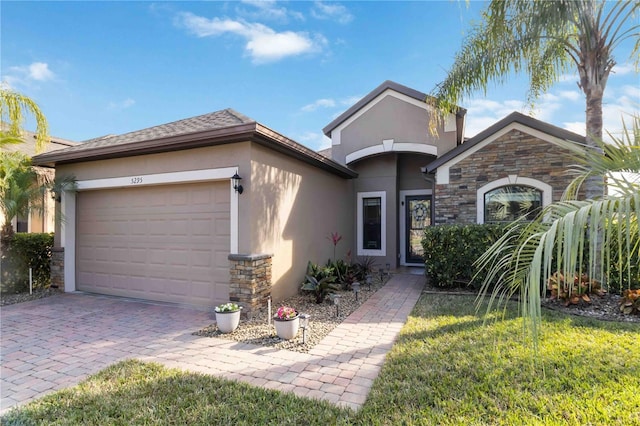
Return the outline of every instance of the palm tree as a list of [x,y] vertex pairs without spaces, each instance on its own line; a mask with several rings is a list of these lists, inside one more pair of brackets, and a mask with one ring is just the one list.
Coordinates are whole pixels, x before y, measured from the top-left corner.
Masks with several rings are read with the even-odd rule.
[[[616,64],[613,53],[623,41],[630,39],[635,42],[630,56],[638,68],[640,47],[640,25],[636,19],[640,3],[636,1],[610,2],[591,0],[524,1],[520,0],[492,0],[482,15],[482,22],[474,26],[459,52],[455,56],[454,65],[442,83],[437,86],[430,101],[443,113],[455,111],[462,98],[480,90],[486,92],[490,83],[503,83],[511,73],[528,75],[529,81],[528,100],[531,104],[565,73],[572,69],[577,69],[579,76],[579,85],[586,98],[586,136],[588,146],[597,147],[596,141],[602,139],[603,124],[602,115],[602,100],[610,72]],[[592,177],[588,181],[585,189],[587,198],[596,198],[603,194],[602,181]],[[442,119],[435,114],[433,120]]]
[[[26,215],[31,211],[37,211],[42,209],[42,185],[49,182],[42,181],[43,175],[37,173],[31,165],[30,159],[21,153],[1,151],[0,156],[0,210],[4,215],[4,223],[0,232],[0,238],[4,241],[13,234],[12,219],[18,215]],[[0,148],[10,144],[23,143],[22,132],[22,126],[26,115],[31,115],[36,123],[36,152],[42,152],[49,141],[47,120],[37,104],[28,97],[0,86]]]
[[[558,270],[564,277],[582,276],[583,272],[591,276],[604,276],[608,282],[626,283],[627,288],[639,282],[638,261],[640,257],[640,231],[638,225],[638,214],[640,210],[640,116],[634,116],[632,128],[625,130],[622,137],[610,136],[614,142],[607,143],[594,139],[597,148],[584,148],[568,141],[558,142],[561,147],[572,152],[577,163],[572,172],[575,176],[560,201],[547,206],[533,222],[516,221],[503,237],[494,244],[477,262],[481,270],[488,270],[479,298],[484,299],[490,291],[489,310],[494,303],[500,304],[517,292],[521,292],[522,313],[531,325],[535,337],[540,323],[540,304],[546,278]],[[585,180],[594,177],[601,179],[606,178],[608,185],[613,191],[599,199],[578,200],[578,193]],[[599,262],[591,262],[585,267],[585,260],[599,258]]]
[[8,144],[22,143],[22,128],[24,121],[26,115],[32,115],[36,124],[36,152],[42,152],[50,140],[48,133],[48,124],[46,118],[38,106],[33,100],[26,96],[0,86],[0,118],[1,122],[0,135],[0,147],[4,146]]

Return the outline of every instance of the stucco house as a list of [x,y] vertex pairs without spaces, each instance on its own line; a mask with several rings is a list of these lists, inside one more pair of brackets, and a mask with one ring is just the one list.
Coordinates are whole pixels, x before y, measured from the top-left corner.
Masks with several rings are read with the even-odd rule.
[[[12,225],[15,232],[34,233],[49,233],[54,231],[55,206],[50,193],[43,194],[42,205],[42,211],[32,211],[29,215],[21,216],[12,219]],[[23,131],[22,134],[23,143],[17,144],[11,144],[2,148],[8,152],[20,152],[30,157],[36,156],[36,135],[28,131]],[[57,137],[52,137],[46,146],[44,152],[51,152],[73,146],[78,142],[67,140]],[[38,174],[49,175],[53,174],[52,170],[47,168],[37,167],[36,170]],[[0,224],[3,224],[5,220],[4,215],[0,211]]]
[[430,107],[425,102],[426,94],[387,80],[325,127],[324,132],[331,140],[331,149],[320,154],[233,110],[228,109],[124,134],[91,140],[71,148],[34,157],[36,164],[56,168],[56,174],[76,176],[79,191],[63,194],[61,207],[66,219],[56,236],[52,279],[68,291],[77,290],[210,307],[230,299],[243,303],[248,311],[264,303],[269,295],[276,301],[297,293],[308,261],[324,262],[334,254],[328,234],[335,231],[344,236],[338,247],[338,255],[373,256],[381,266],[420,265],[421,257],[420,236],[424,227],[435,223],[474,222],[506,220],[558,199],[569,178],[563,174],[572,159],[550,142],[561,138],[583,143],[585,138],[515,112],[469,140],[464,140],[465,109],[448,116],[434,137],[428,130]]

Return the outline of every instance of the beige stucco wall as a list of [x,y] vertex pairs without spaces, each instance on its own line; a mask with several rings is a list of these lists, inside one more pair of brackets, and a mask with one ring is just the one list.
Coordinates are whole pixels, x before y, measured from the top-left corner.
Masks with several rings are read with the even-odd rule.
[[333,254],[333,245],[327,238],[330,232],[339,232],[343,237],[336,250],[336,256],[342,258],[353,245],[353,216],[352,181],[333,174],[251,142],[243,142],[233,144],[164,153],[65,165],[60,165],[57,169],[58,176],[74,175],[77,180],[86,180],[237,166],[244,190],[238,199],[238,254],[273,254],[272,273],[272,298],[276,302],[297,292],[303,279],[308,260],[324,264]]
[[397,143],[412,143],[433,145],[437,148],[438,156],[456,147],[456,131],[445,132],[443,126],[439,126],[437,136],[430,134],[429,130],[429,114],[425,108],[391,96],[386,96],[372,107],[344,128],[339,127],[333,132],[341,132],[340,136],[341,144],[332,146],[332,155],[334,160],[344,164],[347,155],[359,150],[369,147],[382,144],[383,140],[393,139]]
[[[137,176],[150,174],[229,167],[238,167],[239,176],[248,176],[250,172],[250,142],[242,142],[240,143],[153,154],[62,165],[56,165],[56,176],[74,175],[77,181],[128,176]],[[250,248],[249,232],[239,226],[239,252],[249,252]],[[239,224],[247,223],[248,212],[240,210],[239,215],[240,219]],[[59,225],[56,229],[55,245],[59,246]]]
[[[382,191],[386,192],[386,256],[374,256],[379,267],[389,263],[393,269],[397,266],[398,259],[397,232],[398,215],[397,202],[397,154],[391,153],[361,160],[351,165],[352,168],[359,173],[359,177],[354,182],[354,192],[352,196],[355,202],[358,192],[365,192]],[[354,229],[354,253],[357,253],[357,247],[356,234],[357,230]],[[355,224],[357,221],[357,210],[354,205],[353,220]]]
[[308,260],[323,264],[333,256],[333,243],[327,238],[331,232],[338,232],[344,239],[337,244],[336,257],[341,259],[353,245],[353,216],[352,181],[339,177],[298,160],[285,156],[253,143],[251,150],[251,172],[249,182],[240,198],[240,210],[250,212],[247,223],[240,219],[240,227],[249,222],[251,245],[255,253],[273,253],[272,266],[273,285],[272,297],[276,302],[296,293],[303,280]]
[[398,154],[398,190],[405,190],[432,189],[432,185],[425,181],[424,177],[421,171],[422,168],[435,159],[435,157],[418,154]]

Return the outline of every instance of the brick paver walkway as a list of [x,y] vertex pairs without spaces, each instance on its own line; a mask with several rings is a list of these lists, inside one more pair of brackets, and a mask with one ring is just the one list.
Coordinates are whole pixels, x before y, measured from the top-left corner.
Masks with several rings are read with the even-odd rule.
[[362,406],[389,350],[421,293],[424,278],[414,275],[396,275],[307,354],[240,343],[224,339],[193,336],[192,332],[212,322],[212,313],[180,307],[149,304],[128,300],[80,294],[64,294],[56,297],[3,307],[0,314],[1,325],[0,348],[0,413],[51,392],[76,384],[88,376],[120,360],[134,358],[246,382],[257,386],[295,393],[300,396],[326,400],[358,410]]

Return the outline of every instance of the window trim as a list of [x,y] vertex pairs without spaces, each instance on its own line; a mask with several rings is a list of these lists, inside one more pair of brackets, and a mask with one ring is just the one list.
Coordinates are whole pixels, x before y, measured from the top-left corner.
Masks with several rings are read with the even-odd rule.
[[510,176],[493,181],[483,186],[477,190],[476,200],[477,222],[479,224],[485,224],[485,219],[484,215],[485,207],[485,194],[500,187],[515,185],[532,187],[542,192],[542,206],[543,208],[552,203],[552,192],[553,188],[549,185],[541,181],[535,179],[523,177],[519,177],[516,175],[510,175]]
[[[387,208],[386,201],[386,191],[374,191],[370,192],[357,192],[357,256],[386,256],[386,241],[387,237],[386,232],[386,212]],[[381,249],[378,250],[364,249],[362,241],[363,235],[363,198],[380,198],[381,204]]]

